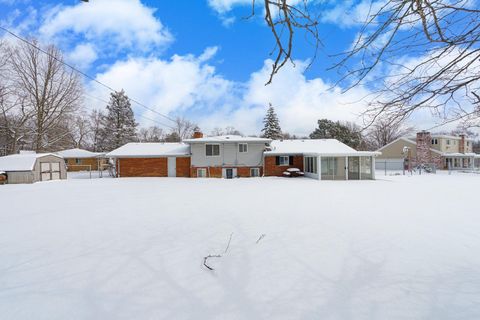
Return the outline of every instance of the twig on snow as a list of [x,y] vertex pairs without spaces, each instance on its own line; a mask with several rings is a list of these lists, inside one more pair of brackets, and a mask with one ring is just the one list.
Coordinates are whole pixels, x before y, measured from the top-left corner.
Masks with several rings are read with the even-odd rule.
[[266,235],[267,234],[263,234],[257,239],[256,244],[258,244]]
[[226,254],[230,246],[231,241],[233,236],[233,233],[231,233],[226,247],[223,253],[224,254],[209,255],[204,257],[203,261],[203,265],[208,269],[214,271],[212,270],[216,270],[207,263],[209,258],[220,258],[225,254]]

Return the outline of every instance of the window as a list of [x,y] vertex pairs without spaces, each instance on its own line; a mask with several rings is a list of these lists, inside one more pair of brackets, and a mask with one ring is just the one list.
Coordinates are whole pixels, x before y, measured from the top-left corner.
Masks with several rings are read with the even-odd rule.
[[469,145],[469,141],[467,141],[466,144],[467,148]]
[[207,176],[207,170],[204,168],[200,168],[198,169],[197,170],[197,177],[203,178]]
[[76,164],[79,165],[82,163],[81,159],[76,158],[75,161]]
[[438,140],[435,138],[433,139],[432,140],[432,145],[437,145],[438,144]]
[[446,142],[447,145],[450,145],[450,140],[447,139]]
[[206,156],[219,156],[220,154],[220,145],[218,144],[206,144]]
[[305,172],[310,173],[317,174],[317,158],[315,157],[305,157]]
[[322,175],[335,175],[337,166],[337,158],[331,157],[322,157],[321,160],[321,171]]
[[248,145],[246,143],[242,143],[240,144],[239,145],[239,152],[242,153],[248,152]]
[[287,156],[281,156],[277,157],[277,165],[283,166],[288,165],[289,165],[290,161],[289,158],[291,157]]
[[260,172],[259,168],[251,168],[250,171],[250,176],[253,177],[259,177],[260,173]]

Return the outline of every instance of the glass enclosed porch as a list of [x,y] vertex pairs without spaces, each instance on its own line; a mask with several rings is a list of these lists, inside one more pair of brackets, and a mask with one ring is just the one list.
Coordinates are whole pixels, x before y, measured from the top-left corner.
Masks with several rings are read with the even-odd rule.
[[350,156],[337,156],[315,155],[304,155],[304,170],[305,176],[320,180],[370,180],[375,179],[375,159],[373,155]]

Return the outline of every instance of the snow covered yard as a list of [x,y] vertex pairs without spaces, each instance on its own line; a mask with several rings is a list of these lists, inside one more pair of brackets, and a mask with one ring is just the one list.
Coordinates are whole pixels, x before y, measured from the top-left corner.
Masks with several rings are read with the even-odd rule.
[[[317,181],[309,179],[259,178],[230,180],[165,178],[127,179],[81,179],[22,185],[0,186],[0,319],[480,319],[480,212],[474,202],[479,194],[480,176],[464,174],[381,177],[379,181]],[[212,258],[207,261],[215,270],[211,271],[203,266],[203,256],[221,254],[222,258]]]

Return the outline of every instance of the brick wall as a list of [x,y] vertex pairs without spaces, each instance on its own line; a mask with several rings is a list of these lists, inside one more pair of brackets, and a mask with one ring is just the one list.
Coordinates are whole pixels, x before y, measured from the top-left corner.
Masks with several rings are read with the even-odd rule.
[[[222,167],[192,167],[190,171],[191,177],[197,177],[197,169],[199,169],[203,168],[207,169],[207,177],[210,172],[210,177],[215,178],[222,178]],[[224,167],[227,168],[232,168],[237,169],[237,176],[240,177],[250,177],[250,169],[253,168],[259,168],[259,175],[262,176],[263,170],[261,167]]]
[[167,158],[123,158],[117,160],[117,171],[119,168],[120,177],[167,177],[168,175]]
[[191,158],[189,157],[177,157],[176,160],[176,176],[179,177],[190,177],[190,172]]
[[295,155],[297,156],[290,156],[293,157],[293,164],[291,165],[279,166],[281,165],[276,165],[276,156],[266,156],[265,159],[265,176],[282,176],[284,171],[285,171],[289,168],[297,168],[303,171],[303,156],[299,155]]
[[459,144],[460,142],[459,147],[459,153],[465,153],[465,146],[466,142],[465,139],[465,135],[463,134],[461,134],[460,137],[461,138]]

